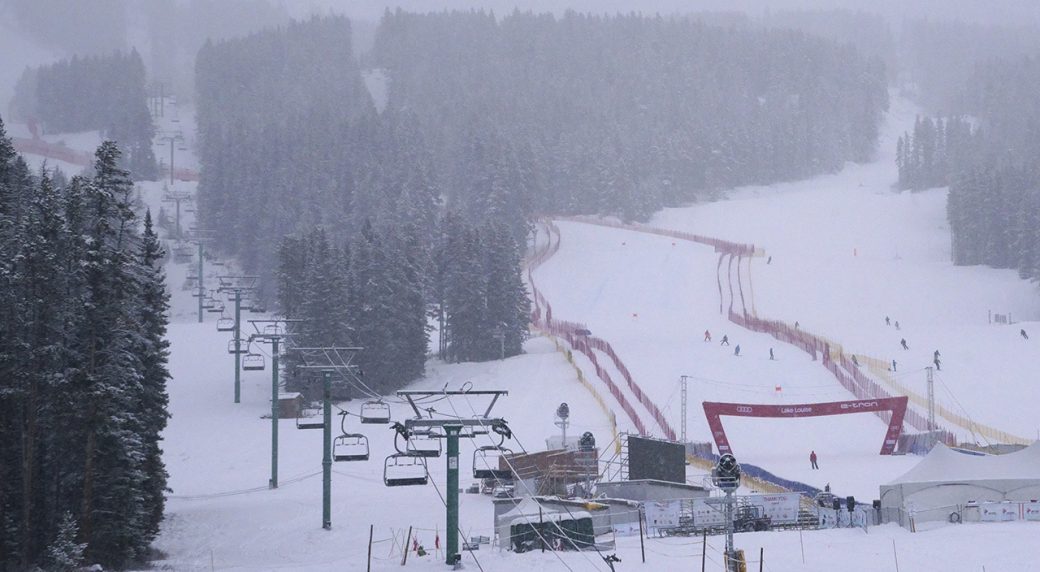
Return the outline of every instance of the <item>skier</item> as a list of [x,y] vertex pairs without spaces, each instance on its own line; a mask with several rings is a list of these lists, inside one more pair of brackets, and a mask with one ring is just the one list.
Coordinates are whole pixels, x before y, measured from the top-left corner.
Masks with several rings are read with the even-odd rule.
[[887,315],[885,318],[886,327],[891,325],[890,319]]
[[770,348],[769,351],[769,359],[771,360],[775,360],[775,358],[773,348]]
[[937,360],[941,357],[939,350],[935,350],[933,356],[934,359]]
[[767,260],[767,265],[771,264],[772,256],[769,256]]
[[739,357],[740,353],[740,346],[739,344],[735,346],[735,350],[734,355]]
[[891,371],[896,372],[897,370],[897,363],[895,359],[894,360],[893,358],[892,363]]
[[894,322],[895,328],[898,330],[900,330],[900,325],[898,320]]
[[816,470],[820,469],[817,463],[817,456],[814,450],[810,453],[809,459],[811,464],[811,468],[815,470]]
[[908,345],[904,337],[900,342],[902,347],[905,350],[909,350]]
[[859,363],[855,354],[854,353],[851,357],[854,366],[859,367],[860,364]]
[[721,345],[725,345],[728,346],[729,344],[728,335],[724,335],[720,343],[720,347]]
[[1021,329],[1020,332],[1021,337],[1022,337],[1027,340],[1030,338],[1024,329]]
[[795,329],[798,330],[800,326],[799,322],[797,320],[794,325]]
[[710,342],[711,340],[711,335],[709,330],[705,330],[704,335],[704,341],[706,342]]
[[937,371],[941,371],[941,363],[938,357],[936,357],[933,361]]

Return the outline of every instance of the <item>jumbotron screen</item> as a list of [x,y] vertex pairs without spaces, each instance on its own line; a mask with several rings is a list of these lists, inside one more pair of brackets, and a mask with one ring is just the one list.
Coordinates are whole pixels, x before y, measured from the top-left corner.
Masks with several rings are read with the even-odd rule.
[[628,436],[628,468],[629,480],[651,479],[679,483],[685,483],[685,449],[682,444],[630,436]]

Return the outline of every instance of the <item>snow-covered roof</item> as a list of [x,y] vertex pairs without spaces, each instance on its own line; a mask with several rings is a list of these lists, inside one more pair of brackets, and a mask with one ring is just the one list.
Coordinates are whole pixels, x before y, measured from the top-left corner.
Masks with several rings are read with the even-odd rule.
[[889,483],[891,485],[928,482],[998,480],[1015,479],[1040,479],[1040,440],[1021,450],[1011,454],[979,456],[959,453],[941,444],[937,444],[928,455],[911,470]]

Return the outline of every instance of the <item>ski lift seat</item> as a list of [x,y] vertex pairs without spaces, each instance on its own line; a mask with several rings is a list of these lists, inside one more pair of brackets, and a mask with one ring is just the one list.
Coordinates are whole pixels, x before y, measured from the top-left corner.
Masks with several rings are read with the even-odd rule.
[[301,409],[296,419],[296,425],[298,429],[324,429],[324,425],[323,410],[312,406]]
[[265,362],[264,358],[261,354],[251,353],[247,353],[242,360],[242,369],[246,371],[261,371],[265,369]]
[[333,460],[339,462],[364,461],[369,460],[369,449],[367,437],[363,434],[351,433],[344,433],[335,439],[333,443]]
[[426,435],[418,435],[414,434],[408,439],[406,453],[411,456],[429,458],[436,458],[441,456],[442,449],[441,444],[441,439]]
[[361,419],[361,423],[366,424],[388,424],[391,420],[391,414],[389,404],[378,400],[365,402],[362,406],[360,411]]
[[233,354],[238,353],[243,354],[247,353],[245,349],[242,348],[242,344],[240,344],[239,348],[236,353],[235,343],[235,339],[231,339],[228,343],[227,350],[229,354]]
[[500,469],[499,459],[513,454],[512,450],[499,446],[483,446],[478,448],[474,451],[473,462],[473,475],[475,479],[511,480],[513,476],[511,469]]
[[218,319],[216,327],[217,331],[224,332],[229,332],[234,331],[235,327],[234,319],[227,317],[223,317]]
[[397,453],[387,457],[384,464],[384,484],[389,487],[402,486],[415,486],[428,484],[428,477],[425,466],[417,456]]

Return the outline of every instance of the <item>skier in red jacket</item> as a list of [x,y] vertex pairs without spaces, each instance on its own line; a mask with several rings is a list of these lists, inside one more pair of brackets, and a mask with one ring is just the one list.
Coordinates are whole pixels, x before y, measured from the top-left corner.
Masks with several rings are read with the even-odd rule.
[[817,462],[817,456],[814,450],[812,451],[811,451],[809,459],[810,459],[811,467],[813,469],[819,469]]

